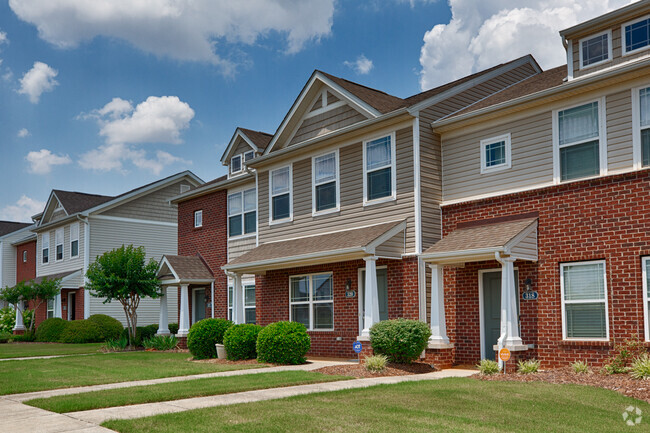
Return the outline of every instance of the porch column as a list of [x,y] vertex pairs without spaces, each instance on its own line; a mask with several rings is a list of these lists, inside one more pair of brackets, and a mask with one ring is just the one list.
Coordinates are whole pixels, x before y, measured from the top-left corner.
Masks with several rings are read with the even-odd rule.
[[377,286],[376,263],[377,257],[372,256],[370,257],[364,257],[365,265],[365,283],[364,306],[364,327],[361,334],[362,337],[369,337],[370,328],[379,321],[378,290]]
[[429,341],[430,344],[449,345],[450,343],[446,331],[444,296],[443,266],[433,264],[429,266],[431,270],[431,332],[432,334]]
[[519,334],[517,311],[517,299],[518,293],[516,292],[514,268],[514,263],[515,259],[511,257],[506,257],[499,260],[502,265],[502,276],[501,281],[502,285],[501,296],[501,335],[499,341],[499,348],[503,347],[522,346],[523,344]]
[[61,296],[61,292],[60,292],[56,295],[55,300],[55,304],[54,317],[61,318],[62,318],[62,309]]
[[[15,317],[15,325],[13,329],[13,331],[25,331],[26,329],[24,325],[22,313],[22,310],[18,308],[17,304],[15,307],[16,316]],[[24,301],[19,301],[20,304]]]
[[188,335],[190,325],[189,322],[189,302],[188,298],[189,284],[184,284],[180,286],[181,294],[180,318],[179,321],[179,328],[177,336],[184,337]]
[[235,273],[233,276],[234,283],[233,286],[233,297],[232,302],[233,306],[232,321],[236,324],[241,324],[245,322],[244,313],[244,309],[242,279],[242,275]]
[[168,314],[167,291],[167,286],[162,286],[162,295],[160,298],[159,318],[159,327],[157,333],[159,335],[170,335],[170,331],[168,327]]

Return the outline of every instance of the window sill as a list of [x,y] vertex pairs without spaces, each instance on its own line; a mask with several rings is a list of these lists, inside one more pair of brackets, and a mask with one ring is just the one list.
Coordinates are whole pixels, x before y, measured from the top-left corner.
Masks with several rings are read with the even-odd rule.
[[608,59],[587,65],[583,65],[581,60],[580,62],[580,66],[579,70],[582,71],[587,70],[591,68],[603,65],[607,63],[611,63],[612,61],[612,59]]
[[611,347],[613,346],[613,342],[606,340],[563,340],[560,342],[560,346],[578,347],[583,346]]
[[645,50],[645,51],[650,50],[650,45],[646,45],[646,46],[635,49],[631,51],[624,51],[623,46],[622,48],[622,52],[621,56],[624,57],[636,54]]
[[277,220],[273,220],[269,221],[269,226],[287,224],[287,223],[291,223],[293,222],[293,218],[286,218],[288,219]]
[[390,196],[388,197],[377,199],[375,199],[371,201],[364,201],[363,205],[364,207],[368,207],[380,204],[396,201],[396,197],[394,196]]
[[336,214],[340,212],[340,208],[334,208],[322,211],[312,212],[312,217],[317,217],[329,215]]
[[243,235],[233,236],[228,238],[228,241],[235,240],[249,239],[252,238],[256,237],[257,233],[256,232],[254,233],[250,233]]
[[330,329],[307,329],[307,332],[310,333],[316,333],[320,332],[329,333],[334,332],[334,328]]
[[511,168],[511,165],[506,163],[507,164],[503,164],[496,166],[486,167],[482,167],[480,171],[480,174],[489,174],[506,170]]

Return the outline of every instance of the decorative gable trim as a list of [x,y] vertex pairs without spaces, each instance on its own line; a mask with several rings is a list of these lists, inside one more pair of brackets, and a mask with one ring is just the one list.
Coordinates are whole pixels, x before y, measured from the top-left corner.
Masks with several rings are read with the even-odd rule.
[[237,128],[224,152],[220,160],[223,165],[227,165],[228,160],[232,157],[232,152],[234,151],[238,138],[240,138],[246,142],[251,148],[256,153],[260,153],[260,150],[241,129],[242,128]]
[[[63,206],[61,202],[54,191],[52,191],[45,206],[43,211],[42,216],[38,221],[36,226],[38,227],[44,224],[46,224],[45,220],[50,218],[56,209],[62,208],[66,214],[66,216],[70,216],[68,212]],[[56,208],[53,208],[51,212],[49,212],[50,208],[54,205],[53,198],[57,204]]]

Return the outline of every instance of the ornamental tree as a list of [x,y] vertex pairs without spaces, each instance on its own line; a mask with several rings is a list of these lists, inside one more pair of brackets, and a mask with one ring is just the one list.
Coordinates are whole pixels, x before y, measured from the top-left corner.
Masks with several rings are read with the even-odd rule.
[[116,300],[122,304],[125,313],[129,334],[129,345],[136,341],[137,311],[141,298],[145,297],[156,298],[162,296],[162,290],[156,275],[158,266],[157,262],[153,259],[146,263],[145,247],[123,246],[107,252],[97,257],[96,261],[90,265],[86,273],[87,282],[86,288],[93,297],[105,297],[104,304]]
[[[24,315],[25,313],[23,303],[33,302],[34,306],[33,310],[36,311],[42,303],[58,295],[60,291],[61,280],[44,278],[41,282],[37,283],[33,280],[20,282],[12,287],[6,287],[0,291],[0,299],[11,304]],[[32,333],[36,321],[32,319],[29,324],[29,332]]]

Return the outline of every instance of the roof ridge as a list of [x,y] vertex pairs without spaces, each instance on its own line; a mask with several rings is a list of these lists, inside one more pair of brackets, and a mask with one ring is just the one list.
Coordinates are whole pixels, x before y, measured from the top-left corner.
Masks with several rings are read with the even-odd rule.
[[382,90],[377,89],[366,85],[361,84],[351,80],[334,75],[318,69],[315,70],[329,77],[332,77],[363,88],[379,93],[381,93],[385,95],[404,100],[404,98],[399,97]]

